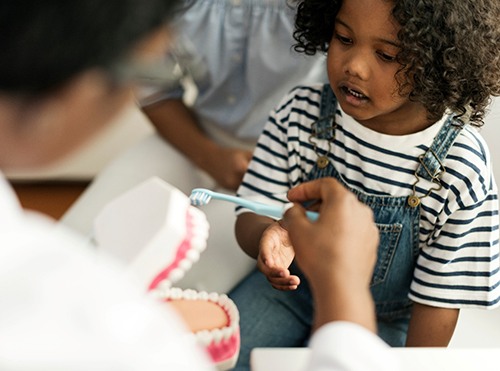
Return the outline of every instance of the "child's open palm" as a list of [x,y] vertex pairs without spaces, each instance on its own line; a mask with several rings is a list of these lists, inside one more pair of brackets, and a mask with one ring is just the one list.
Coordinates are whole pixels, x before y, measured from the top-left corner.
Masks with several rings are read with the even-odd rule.
[[300,283],[300,279],[296,276],[290,274],[289,267],[296,255],[289,239],[288,232],[277,222],[270,225],[264,232],[260,241],[259,252],[257,260],[257,265],[260,271],[266,276],[268,280],[275,289],[284,290],[295,290]]

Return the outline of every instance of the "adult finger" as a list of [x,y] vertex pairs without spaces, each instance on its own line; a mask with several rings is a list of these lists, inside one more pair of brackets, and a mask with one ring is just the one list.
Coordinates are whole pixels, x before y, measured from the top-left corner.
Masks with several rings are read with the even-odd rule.
[[323,178],[315,180],[309,182],[303,183],[293,188],[288,191],[288,199],[292,202],[300,202],[300,203],[312,200],[323,200],[337,197],[338,192],[341,194],[348,190],[334,178]]

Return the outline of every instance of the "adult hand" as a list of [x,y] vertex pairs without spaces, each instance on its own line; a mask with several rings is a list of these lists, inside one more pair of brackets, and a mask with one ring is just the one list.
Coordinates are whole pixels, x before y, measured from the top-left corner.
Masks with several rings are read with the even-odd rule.
[[302,207],[297,204],[285,213],[283,224],[288,231],[290,240],[294,247],[297,263],[308,279],[316,302],[316,326],[335,320],[345,320],[358,323],[373,331],[375,327],[375,317],[372,297],[368,289],[376,259],[376,253],[379,239],[378,230],[374,223],[371,209],[357,200],[356,196],[345,188],[333,178],[324,178],[305,183],[289,191],[288,197],[294,204],[316,199],[320,201],[318,221],[314,222],[308,220]]
[[208,154],[206,154],[201,167],[211,175],[219,185],[226,189],[236,191],[239,186],[248,167],[248,165],[252,157],[252,152],[250,151],[234,148],[221,147],[215,144]]
[[275,289],[284,290],[295,290],[300,283],[300,279],[296,275],[291,275],[288,269],[294,258],[295,254],[289,239],[288,233],[278,222],[274,222],[263,232],[260,244],[259,254],[257,258],[257,266],[262,273],[266,276],[268,280]]
[[331,264],[336,264],[341,269],[348,271],[356,271],[354,279],[369,284],[376,257],[376,249],[378,245],[378,230],[374,223],[371,209],[357,200],[356,196],[331,177],[317,180],[299,185],[288,192],[288,198],[291,202],[300,203],[316,199],[320,201],[319,214],[318,220],[313,223],[306,218],[304,209],[297,204],[286,212],[284,219],[284,224],[289,232],[290,239],[295,248],[298,263],[306,274],[313,275],[328,273],[331,269]]

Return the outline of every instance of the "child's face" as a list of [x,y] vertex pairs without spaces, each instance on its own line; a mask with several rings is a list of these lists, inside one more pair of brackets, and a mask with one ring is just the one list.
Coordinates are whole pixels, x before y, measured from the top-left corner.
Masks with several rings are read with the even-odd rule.
[[390,14],[394,3],[384,0],[344,0],[335,22],[335,28],[328,52],[328,73],[330,84],[343,110],[363,125],[378,132],[395,135],[401,135],[420,131],[429,125],[426,118],[426,110],[420,103],[410,102],[407,95],[403,96],[399,95],[395,75],[401,66],[395,60],[399,51],[397,34],[399,27]]

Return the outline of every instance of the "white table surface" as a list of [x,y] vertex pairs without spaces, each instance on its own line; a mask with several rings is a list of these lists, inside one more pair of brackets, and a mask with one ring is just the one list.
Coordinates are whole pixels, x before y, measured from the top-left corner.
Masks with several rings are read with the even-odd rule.
[[[390,349],[399,360],[402,371],[465,371],[488,370],[500,370],[500,348],[478,349],[422,348],[394,348]],[[251,354],[251,371],[276,371],[280,370],[293,371],[306,371],[305,367],[309,356],[309,350],[306,348],[255,348]]]

